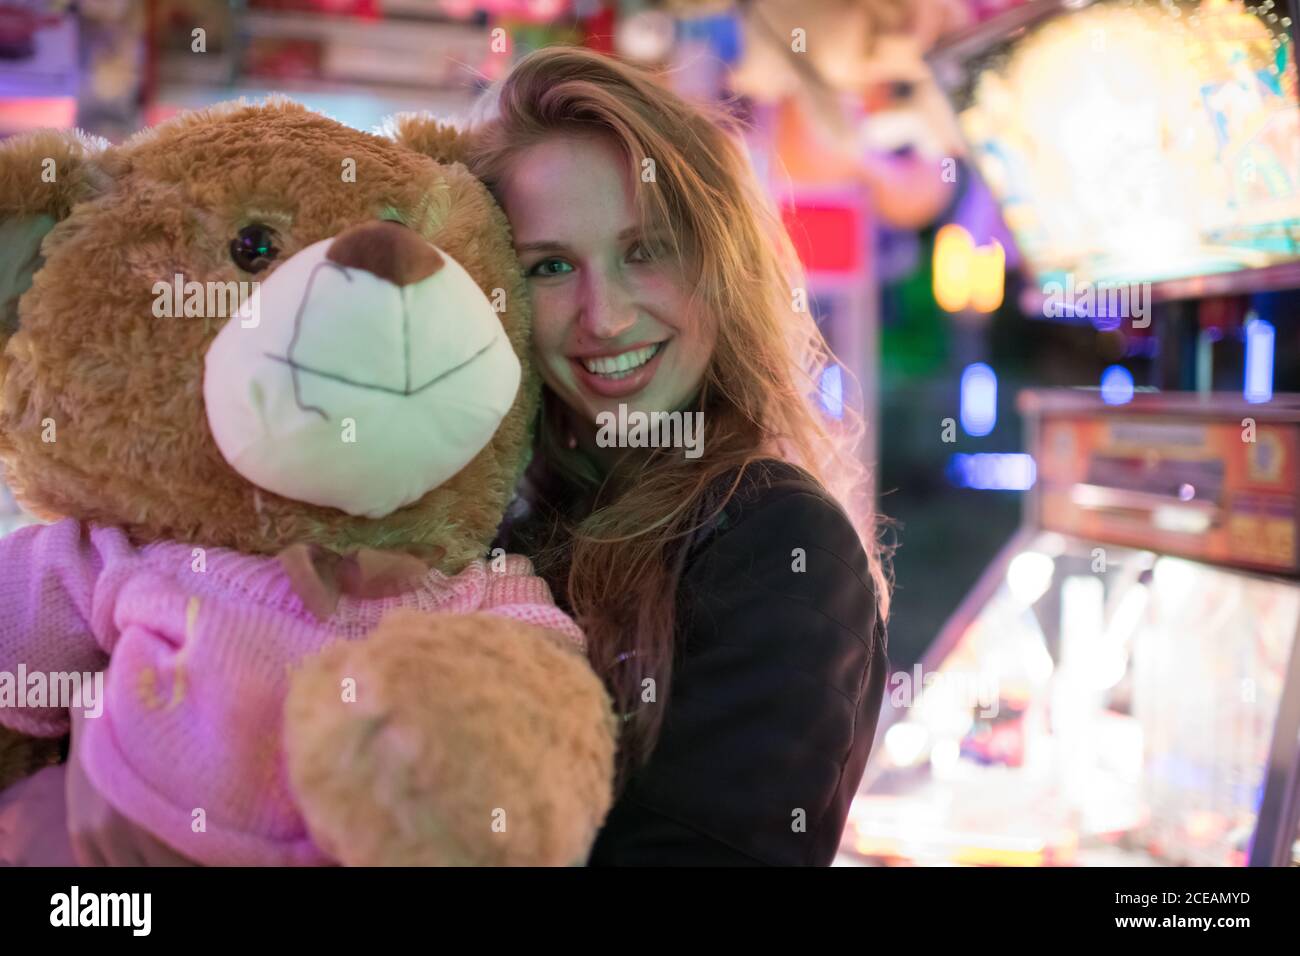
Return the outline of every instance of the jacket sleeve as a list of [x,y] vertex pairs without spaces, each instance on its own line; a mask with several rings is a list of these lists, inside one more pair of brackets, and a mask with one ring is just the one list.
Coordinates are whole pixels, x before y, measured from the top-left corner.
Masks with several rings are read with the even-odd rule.
[[709,543],[683,577],[681,644],[660,739],[647,764],[632,778],[600,833],[590,861],[594,865],[829,865],[835,856],[851,800],[857,790],[874,737],[886,675],[883,628],[877,628],[875,596],[861,544],[843,512],[822,495],[799,490],[766,500]]

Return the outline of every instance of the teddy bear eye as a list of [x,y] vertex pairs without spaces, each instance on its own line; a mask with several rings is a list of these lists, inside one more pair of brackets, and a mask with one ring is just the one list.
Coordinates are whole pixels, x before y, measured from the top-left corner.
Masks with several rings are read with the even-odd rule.
[[275,232],[265,224],[255,223],[242,228],[230,244],[230,253],[232,261],[241,269],[250,273],[256,273],[266,269],[281,252],[275,242]]

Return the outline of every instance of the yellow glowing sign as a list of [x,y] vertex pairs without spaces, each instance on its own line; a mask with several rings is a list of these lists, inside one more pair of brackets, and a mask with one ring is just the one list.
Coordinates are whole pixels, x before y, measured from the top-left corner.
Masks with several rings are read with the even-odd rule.
[[933,258],[933,293],[938,304],[947,312],[958,312],[968,309],[983,313],[993,312],[1003,301],[1005,270],[1005,251],[995,239],[985,246],[976,247],[969,232],[958,224],[949,224],[941,228],[936,236]]

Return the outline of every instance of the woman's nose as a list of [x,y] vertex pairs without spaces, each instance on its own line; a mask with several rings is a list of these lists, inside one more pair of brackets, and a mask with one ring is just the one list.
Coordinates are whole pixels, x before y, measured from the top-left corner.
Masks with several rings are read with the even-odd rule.
[[613,339],[632,327],[636,321],[636,308],[632,299],[616,279],[603,276],[588,279],[584,292],[579,321],[580,328],[590,337],[596,339]]

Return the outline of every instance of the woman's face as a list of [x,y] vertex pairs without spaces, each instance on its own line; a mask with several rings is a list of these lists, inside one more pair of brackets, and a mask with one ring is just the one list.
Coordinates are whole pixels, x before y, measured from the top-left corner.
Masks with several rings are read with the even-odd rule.
[[502,192],[503,206],[512,226],[515,248],[527,276],[534,312],[534,352],[544,380],[581,420],[595,424],[601,411],[617,414],[620,403],[629,411],[671,411],[683,408],[697,391],[714,350],[714,332],[699,316],[687,313],[688,290],[681,269],[662,251],[666,237],[643,233],[634,202],[635,188],[657,188],[654,183],[634,183],[625,158],[610,140],[596,137],[556,136],[534,145],[515,158]]

